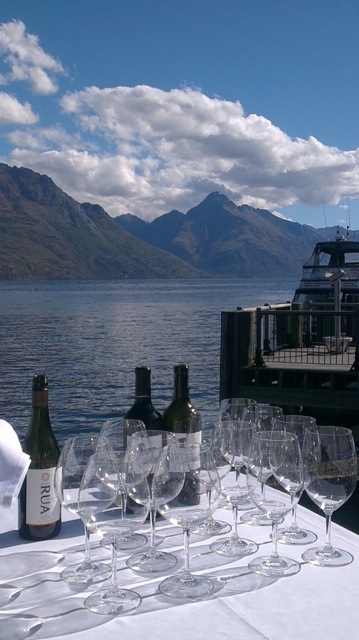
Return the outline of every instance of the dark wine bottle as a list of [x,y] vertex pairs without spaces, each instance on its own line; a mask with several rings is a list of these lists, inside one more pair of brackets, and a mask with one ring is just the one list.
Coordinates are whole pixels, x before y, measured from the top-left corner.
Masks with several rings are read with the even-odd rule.
[[148,367],[142,366],[135,368],[135,399],[133,404],[127,411],[124,416],[124,420],[141,420],[145,425],[146,429],[151,430],[155,430],[162,429],[162,416],[153,406],[151,398],[151,369]]
[[[162,418],[163,422],[163,430],[174,432],[180,441],[190,444],[200,444],[201,440],[201,424],[200,417],[191,403],[189,395],[188,372],[188,366],[184,364],[178,364],[174,366],[174,392],[173,399],[169,406],[164,410]],[[183,487],[177,498],[180,503],[190,506],[198,504],[199,500],[199,460],[197,456],[193,457],[193,452],[187,451],[186,460],[187,470]]]
[[188,366],[185,364],[178,364],[174,366],[174,392],[173,399],[163,413],[162,420],[164,430],[185,436],[187,433],[187,440],[191,443],[201,443],[201,430],[199,416],[196,411],[191,402],[189,394]]
[[37,375],[33,377],[32,406],[32,415],[28,431],[23,444],[23,451],[30,455],[31,461],[28,471],[19,495],[18,506],[18,525],[19,535],[26,540],[43,540],[55,537],[61,530],[61,513],[60,504],[56,496],[54,488],[54,479],[56,466],[59,456],[59,448],[51,426],[48,407],[48,381],[46,375]]

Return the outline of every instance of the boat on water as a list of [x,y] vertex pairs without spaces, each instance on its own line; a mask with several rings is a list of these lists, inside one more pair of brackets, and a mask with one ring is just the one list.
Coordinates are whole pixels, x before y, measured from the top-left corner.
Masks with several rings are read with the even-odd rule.
[[302,277],[293,297],[293,302],[302,304],[304,309],[318,309],[322,306],[335,305],[336,297],[342,309],[348,308],[359,303],[359,240],[349,239],[349,233],[345,236],[341,235],[338,226],[335,240],[318,242],[309,260],[304,264]]
[[[299,286],[294,293],[293,302],[299,304],[303,310],[314,311],[335,311],[338,315],[328,322],[314,315],[303,320],[303,331],[308,336],[311,343],[323,341],[330,353],[339,353],[346,351],[352,339],[353,323],[349,321],[346,315],[341,315],[341,312],[351,311],[359,307],[359,240],[350,239],[348,230],[346,237],[340,234],[340,230],[338,226],[335,240],[318,242],[310,258],[303,266],[303,273]],[[334,322],[334,327],[330,327]]]

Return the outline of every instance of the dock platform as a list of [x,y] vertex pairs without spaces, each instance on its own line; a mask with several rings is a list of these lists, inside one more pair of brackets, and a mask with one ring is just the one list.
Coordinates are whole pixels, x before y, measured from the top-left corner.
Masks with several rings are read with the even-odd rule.
[[[349,424],[357,428],[359,441],[359,385],[358,348],[354,334],[348,341],[348,347],[337,353],[330,353],[322,336],[315,336],[316,342],[303,331],[303,318],[308,316],[289,304],[285,309],[282,304],[277,308],[240,309],[229,312],[222,312],[221,330],[220,385],[220,398],[233,397],[249,397],[261,402],[283,407],[285,413],[295,413],[304,412],[310,415],[323,416],[322,425],[330,419],[332,424]],[[352,318],[351,325],[356,326]]]

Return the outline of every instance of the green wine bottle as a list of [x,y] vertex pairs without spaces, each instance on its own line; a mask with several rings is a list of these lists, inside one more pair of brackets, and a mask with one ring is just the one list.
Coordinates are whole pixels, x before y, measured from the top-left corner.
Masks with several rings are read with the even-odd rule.
[[164,411],[162,417],[163,429],[174,433],[183,436],[187,435],[188,442],[193,443],[201,443],[201,433],[200,420],[197,420],[198,415],[191,402],[189,394],[188,366],[185,364],[178,364],[174,366],[174,392],[173,399],[169,405]]
[[23,451],[30,455],[31,461],[28,471],[19,495],[18,506],[18,525],[19,535],[26,540],[43,540],[55,537],[61,530],[61,513],[60,504],[55,494],[54,485],[54,479],[56,466],[59,456],[59,448],[51,426],[48,407],[48,381],[45,375],[36,375],[33,379],[32,404],[32,415],[28,431],[23,444]]

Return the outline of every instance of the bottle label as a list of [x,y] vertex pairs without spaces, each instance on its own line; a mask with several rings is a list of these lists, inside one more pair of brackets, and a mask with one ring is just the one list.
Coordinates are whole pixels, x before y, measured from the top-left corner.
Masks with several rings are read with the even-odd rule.
[[201,444],[202,436],[202,432],[200,429],[200,431],[188,433],[174,433],[175,437],[181,442],[184,442],[191,445],[196,444]]
[[29,469],[27,473],[26,482],[26,523],[29,525],[46,525],[57,521],[60,517],[60,504],[56,496],[54,488],[54,480],[56,467],[51,468],[39,469]]
[[196,432],[187,433],[187,440],[188,444],[199,444],[200,446],[202,439],[202,431],[200,430]]
[[185,445],[182,451],[178,446],[173,448],[171,457],[170,461],[170,465],[171,469],[175,471],[188,472],[193,471],[199,469],[201,465],[200,456],[200,446],[190,446],[194,443],[187,441],[188,435],[187,433],[186,439],[179,439],[179,442],[184,445]]
[[43,390],[35,390],[33,391],[32,400],[32,406],[34,407],[47,408],[48,406],[48,393],[47,389]]

